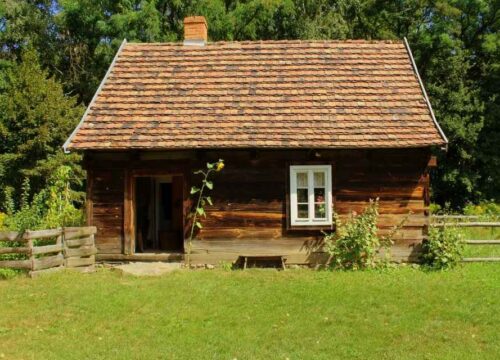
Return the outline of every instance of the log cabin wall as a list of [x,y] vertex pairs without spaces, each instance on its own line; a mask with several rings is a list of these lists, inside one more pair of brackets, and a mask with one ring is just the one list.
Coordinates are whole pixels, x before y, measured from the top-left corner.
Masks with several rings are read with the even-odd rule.
[[[88,209],[89,225],[97,226],[96,244],[101,254],[126,253],[126,222],[123,212],[126,177],[133,173],[169,172],[184,173],[187,189],[198,180],[191,173],[205,166],[206,162],[224,158],[227,167],[214,177],[213,206],[207,207],[207,218],[202,220],[203,228],[198,232],[194,252],[209,254],[213,251],[228,255],[205,257],[199,261],[212,262],[233,257],[238,251],[242,252],[256,240],[283,249],[306,251],[309,255],[296,258],[298,263],[314,261],[315,257],[310,255],[318,251],[316,247],[322,237],[320,231],[290,229],[287,221],[288,205],[287,201],[289,164],[332,164],[332,187],[335,211],[345,217],[352,211],[362,212],[370,198],[380,197],[379,229],[383,234],[411,213],[403,229],[397,235],[392,254],[396,260],[415,260],[421,243],[427,232],[429,181],[428,169],[430,149],[417,149],[356,150],[319,150],[315,151],[289,150],[257,150],[161,152],[86,154],[89,182],[88,197],[92,209]],[[185,197],[185,215],[190,207],[187,191]],[[188,234],[189,224],[186,220],[184,234]],[[237,250],[228,250],[231,246]]]

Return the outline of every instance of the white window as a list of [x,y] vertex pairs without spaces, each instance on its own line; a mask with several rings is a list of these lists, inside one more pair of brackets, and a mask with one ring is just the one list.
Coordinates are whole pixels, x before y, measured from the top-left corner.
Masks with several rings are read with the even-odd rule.
[[330,165],[305,165],[303,166],[290,166],[290,203],[291,225],[296,226],[305,225],[309,226],[322,225],[332,225],[332,196],[331,191],[332,177]]

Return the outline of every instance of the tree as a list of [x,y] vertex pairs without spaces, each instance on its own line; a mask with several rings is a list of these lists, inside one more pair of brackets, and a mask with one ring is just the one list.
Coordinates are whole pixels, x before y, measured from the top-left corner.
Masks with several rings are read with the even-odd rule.
[[0,95],[0,187],[4,193],[9,189],[14,192],[14,198],[19,199],[24,179],[28,178],[31,186],[31,194],[36,193],[46,186],[46,179],[61,165],[66,164],[72,167],[74,172],[82,176],[82,171],[78,164],[80,158],[78,154],[64,155],[61,147],[64,142],[76,125],[83,112],[83,107],[76,105],[76,99],[64,95],[61,85],[53,78],[49,78],[47,72],[40,67],[35,50],[29,49],[22,53],[20,63],[13,65],[5,71],[5,83]]
[[[500,0],[254,0],[48,0],[4,0],[0,6],[0,92],[4,91],[7,82],[7,69],[20,60],[21,53],[30,45],[40,56],[40,62],[45,74],[60,82],[66,95],[76,96],[77,101],[88,105],[122,40],[146,42],[169,42],[182,40],[184,16],[203,15],[208,19],[210,40],[331,39],[395,39],[408,38],[418,67],[438,119],[450,141],[448,152],[437,151],[439,156],[438,169],[433,178],[433,199],[442,204],[449,201],[453,207],[459,208],[467,202],[476,202],[486,199],[500,200],[500,82]],[[57,156],[37,164],[40,170],[45,163],[46,172],[62,161]],[[17,153],[4,154],[1,148],[3,160]],[[0,163],[0,180],[5,171]],[[18,194],[21,179],[15,187]]]

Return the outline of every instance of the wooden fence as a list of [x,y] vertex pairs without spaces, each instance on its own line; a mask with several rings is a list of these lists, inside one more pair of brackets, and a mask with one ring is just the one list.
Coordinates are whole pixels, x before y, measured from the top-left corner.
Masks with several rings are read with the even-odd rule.
[[27,270],[30,276],[34,277],[40,274],[57,271],[64,268],[72,268],[84,272],[91,272],[95,270],[95,255],[97,251],[94,240],[94,235],[96,232],[96,227],[70,227],[64,228],[32,231],[28,230],[21,233],[17,232],[0,232],[0,242],[5,243],[0,248],[0,268],[22,269]]
[[[500,227],[500,221],[481,221],[483,218],[479,216],[453,215],[434,215],[432,218],[432,226],[438,227],[451,226],[466,228],[491,228]],[[464,243],[471,246],[480,245],[493,245],[500,246],[500,240],[491,240],[469,239],[465,239]],[[500,257],[494,257],[477,257],[463,258],[462,262],[500,262]]]

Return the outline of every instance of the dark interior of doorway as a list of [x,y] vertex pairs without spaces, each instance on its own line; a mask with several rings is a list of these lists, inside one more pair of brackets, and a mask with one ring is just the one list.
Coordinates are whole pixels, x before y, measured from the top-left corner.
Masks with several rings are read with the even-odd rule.
[[135,251],[139,253],[146,252],[157,252],[161,251],[170,252],[182,252],[183,248],[182,213],[182,187],[178,187],[180,179],[176,177],[137,177],[136,182],[136,247]]

